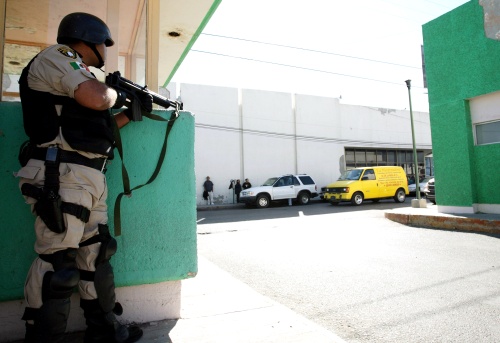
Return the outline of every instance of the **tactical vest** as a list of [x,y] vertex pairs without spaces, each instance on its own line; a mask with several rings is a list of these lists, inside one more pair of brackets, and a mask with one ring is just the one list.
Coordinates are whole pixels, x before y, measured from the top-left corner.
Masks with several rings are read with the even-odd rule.
[[[57,137],[61,128],[64,138],[73,149],[88,152],[100,154],[112,159],[114,155],[113,119],[109,110],[99,111],[87,108],[79,104],[76,100],[66,96],[58,96],[45,92],[33,90],[28,85],[28,71],[35,57],[23,70],[19,81],[20,87],[20,95],[22,104],[24,127],[26,133],[32,142],[39,144],[51,141]],[[61,116],[57,116],[56,105],[62,105]]]

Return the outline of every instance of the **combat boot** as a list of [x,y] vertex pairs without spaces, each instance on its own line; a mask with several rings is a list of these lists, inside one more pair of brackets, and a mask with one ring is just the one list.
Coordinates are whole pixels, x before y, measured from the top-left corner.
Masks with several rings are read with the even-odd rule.
[[118,322],[115,313],[111,312],[107,313],[97,306],[87,306],[90,304],[94,305],[96,302],[90,301],[86,304],[82,299],[81,303],[85,306],[82,306],[86,320],[87,328],[85,332],[84,339],[84,343],[132,343],[137,341],[142,337],[143,333],[142,329],[135,325],[126,326]]

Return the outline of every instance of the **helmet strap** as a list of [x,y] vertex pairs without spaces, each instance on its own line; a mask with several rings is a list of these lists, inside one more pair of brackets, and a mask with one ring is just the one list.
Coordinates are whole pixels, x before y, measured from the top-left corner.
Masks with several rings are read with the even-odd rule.
[[85,42],[86,45],[90,47],[98,59],[99,61],[99,65],[94,67],[96,67],[98,69],[102,68],[105,64],[103,59],[101,55],[97,49],[95,44],[87,42]]

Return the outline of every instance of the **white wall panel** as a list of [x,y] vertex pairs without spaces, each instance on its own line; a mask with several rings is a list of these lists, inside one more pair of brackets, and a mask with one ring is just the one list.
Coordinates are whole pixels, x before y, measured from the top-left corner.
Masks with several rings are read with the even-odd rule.
[[239,128],[239,116],[238,89],[232,88],[186,84],[182,84],[180,90],[180,96],[185,108],[194,114],[196,119],[196,123],[215,126]]
[[292,95],[288,93],[284,93],[265,91],[242,89],[242,104],[243,126],[245,130],[254,130],[272,133],[281,133],[294,134],[295,130],[294,125],[294,119],[292,109]]
[[240,138],[240,133],[236,131],[225,131],[215,128],[204,128],[196,127],[195,132],[195,159],[197,194],[197,203],[204,203],[202,196],[203,190],[203,183],[209,175],[214,185],[214,196],[216,203],[232,203],[232,190],[228,189],[230,180],[239,178],[241,174],[240,161],[241,157]]
[[244,153],[243,157],[244,161],[244,178],[249,178],[252,185],[260,185],[270,177],[288,174],[295,173],[295,142],[293,138],[289,137],[251,134],[245,133],[243,137]]
[[195,160],[197,191],[197,203],[203,203],[202,194],[203,190],[202,186],[207,176],[211,177],[215,190],[214,195],[218,203],[231,203],[233,199],[232,190],[228,189],[229,181],[234,178],[238,178],[241,173],[241,138],[238,89],[232,88],[186,84],[180,84],[180,96],[185,108],[192,112],[195,116],[196,129],[195,136]]
[[297,136],[315,137],[338,138],[340,135],[341,130],[340,125],[340,109],[339,100],[336,98],[330,98],[297,94],[295,97],[295,108],[297,127]]
[[299,140],[297,144],[298,168],[298,173],[306,173],[312,176],[316,183],[319,191],[323,187],[337,179],[344,170],[345,166],[344,159],[344,146],[337,143],[322,141],[301,141]]

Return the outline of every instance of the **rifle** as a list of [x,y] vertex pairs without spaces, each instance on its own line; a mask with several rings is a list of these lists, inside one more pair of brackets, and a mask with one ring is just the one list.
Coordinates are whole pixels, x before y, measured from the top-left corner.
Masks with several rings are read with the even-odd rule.
[[105,84],[115,89],[115,90],[124,92],[131,103],[130,106],[131,106],[133,121],[142,121],[142,111],[140,101],[140,94],[148,94],[152,96],[154,103],[167,109],[170,107],[174,107],[176,112],[183,109],[183,105],[182,102],[171,100],[147,89],[147,86],[141,86],[127,79],[122,77],[119,71],[115,71],[114,73],[110,73],[105,79]]
[[[116,236],[121,235],[121,200],[124,195],[131,197],[133,191],[151,183],[155,180],[160,171],[160,169],[166,155],[168,137],[171,130],[176,119],[179,115],[179,111],[183,109],[183,104],[179,101],[174,101],[164,97],[147,89],[147,86],[141,86],[120,76],[120,71],[108,74],[105,79],[105,84],[126,95],[126,105],[132,112],[133,121],[141,121],[143,115],[153,120],[167,122],[164,142],[160,154],[155,170],[147,182],[131,188],[130,180],[123,161],[123,152],[119,129],[115,124],[115,136],[116,146],[122,160],[122,170],[123,192],[118,195],[115,202],[114,217],[114,227]],[[154,103],[165,108],[173,107],[176,109],[171,113],[170,120],[143,110],[141,104],[141,100],[145,96],[151,96]]]

